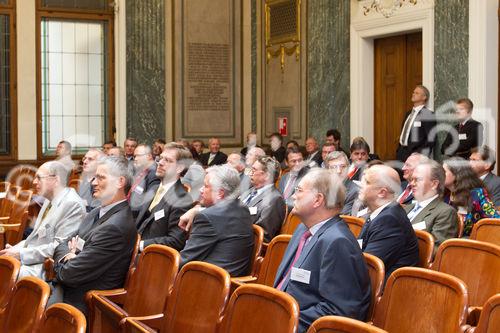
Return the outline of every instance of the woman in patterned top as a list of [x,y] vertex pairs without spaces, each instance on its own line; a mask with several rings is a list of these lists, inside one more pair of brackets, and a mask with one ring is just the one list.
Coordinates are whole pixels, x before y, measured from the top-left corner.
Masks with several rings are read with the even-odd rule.
[[464,222],[464,236],[469,236],[473,226],[477,221],[483,218],[500,218],[500,212],[497,211],[494,204],[490,199],[487,191],[482,181],[477,176],[471,168],[469,163],[465,159],[458,157],[453,157],[444,161],[443,166],[446,174],[445,185],[449,193],[449,197],[444,200],[456,208],[459,214],[463,216]]

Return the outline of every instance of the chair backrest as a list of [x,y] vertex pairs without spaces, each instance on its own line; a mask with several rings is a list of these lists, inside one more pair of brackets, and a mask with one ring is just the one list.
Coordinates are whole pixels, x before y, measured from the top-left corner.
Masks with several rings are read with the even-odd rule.
[[1,206],[3,201],[9,189],[10,185],[10,183],[8,182],[0,182],[0,195],[1,193],[0,202],[0,208]]
[[426,332],[455,333],[460,331],[466,321],[467,305],[467,288],[461,280],[453,276],[423,268],[406,267],[398,269],[392,273],[388,279],[384,292],[380,301],[375,307],[373,319],[373,324],[389,332],[421,333]]
[[288,234],[292,235],[295,231],[298,226],[301,222],[300,218],[296,215],[290,212],[287,217],[284,224],[283,224],[281,229],[280,234]]
[[219,333],[247,333],[262,332],[285,333],[296,332],[298,325],[299,306],[293,297],[286,293],[267,286],[256,284],[248,284],[237,288],[232,295],[227,309],[223,319]]
[[192,332],[215,333],[219,325],[229,297],[230,285],[230,276],[228,272],[217,266],[206,262],[192,261],[183,266],[176,279],[172,294],[167,303],[163,328],[159,331],[164,332]]
[[180,255],[175,249],[162,245],[149,245],[140,256],[138,265],[127,291],[127,296],[123,308],[130,316],[140,316],[161,313],[165,307],[166,302],[171,293],[178,270],[180,259]]
[[39,328],[50,292],[50,288],[48,284],[39,278],[33,277],[25,277],[17,282],[11,300],[7,306],[4,319],[1,324],[0,332],[28,333],[37,332]]
[[348,226],[349,228],[356,238],[358,237],[363,227],[364,223],[365,222],[363,218],[347,215],[340,215],[340,216]]
[[85,333],[86,329],[86,319],[82,312],[68,304],[58,303],[51,306],[45,311],[39,333]]
[[455,237],[460,238],[463,236],[465,224],[464,220],[465,218],[463,214],[457,213],[458,218],[457,219],[458,225],[457,236]]
[[124,285],[124,287],[126,290],[131,282],[131,280],[136,268],[137,258],[139,252],[140,246],[141,238],[140,234],[137,234],[136,239],[136,240],[132,254],[131,259],[129,266],[129,270],[128,270]]
[[16,230],[6,231],[5,234],[5,239],[8,244],[14,245],[21,241],[23,236],[24,231],[27,225],[28,219],[28,210],[30,203],[32,195],[32,190],[21,190],[18,194],[17,198],[13,205],[11,209],[10,218],[8,222],[10,224],[21,224]]
[[493,295],[500,292],[500,247],[493,244],[472,240],[449,239],[442,243],[437,251],[435,259],[431,267],[434,270],[452,275],[459,278],[464,281],[468,288],[470,306],[481,306]]
[[17,277],[20,267],[20,262],[17,260],[9,256],[1,256],[0,259],[0,311],[6,307],[11,297],[14,290]]
[[2,205],[0,207],[0,217],[2,217],[9,216],[13,205],[17,198],[18,194],[21,189],[20,187],[12,185],[10,185],[5,197],[2,201]]
[[21,168],[16,168],[16,169],[10,176],[9,181],[10,179],[11,184],[15,184],[24,190],[31,190],[33,186],[33,181],[35,177],[36,172],[36,168],[28,167],[19,167]]
[[289,242],[292,237],[291,235],[278,235],[272,239],[268,246],[266,253],[261,265],[256,282],[257,283],[265,285],[272,287],[273,286],[276,274],[282,259]]
[[476,223],[474,225],[469,239],[492,243],[496,245],[500,245],[500,219],[496,218],[486,218],[480,220]]
[[351,318],[338,316],[324,316],[314,321],[306,333],[387,333],[387,331],[374,326]]
[[76,178],[74,179],[70,179],[68,183],[68,187],[75,189],[75,191],[78,191],[81,183],[81,179]]
[[373,310],[375,305],[381,297],[383,289],[383,284],[385,277],[385,267],[383,261],[379,258],[373,255],[367,253],[363,253],[364,258],[367,266],[371,284],[371,298],[370,305],[367,317],[367,320],[371,320],[373,315]]
[[496,333],[500,332],[500,294],[496,294],[496,295],[492,297],[484,304],[479,320],[477,327],[470,331],[470,333]]
[[258,265],[257,263],[261,252],[264,239],[264,232],[263,228],[259,226],[254,224],[253,226],[252,224],[253,229],[254,239],[254,246],[252,254],[251,269],[250,271],[252,276],[256,274],[256,269]]
[[418,266],[424,268],[429,268],[431,264],[433,253],[435,239],[431,233],[421,230],[414,230],[417,237],[418,243],[419,257],[419,261]]

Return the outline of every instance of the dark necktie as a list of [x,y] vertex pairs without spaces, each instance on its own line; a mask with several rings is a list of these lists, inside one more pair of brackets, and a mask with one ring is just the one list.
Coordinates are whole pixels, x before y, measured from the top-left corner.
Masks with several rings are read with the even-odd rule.
[[244,204],[248,206],[251,201],[257,194],[257,190],[253,190],[247,198],[245,199]]

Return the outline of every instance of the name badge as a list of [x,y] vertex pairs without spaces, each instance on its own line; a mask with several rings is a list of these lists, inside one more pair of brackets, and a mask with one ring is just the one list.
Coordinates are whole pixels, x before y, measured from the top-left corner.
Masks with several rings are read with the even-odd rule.
[[85,240],[81,239],[83,238],[78,238],[77,241],[76,247],[78,251],[82,251],[85,244]]
[[357,239],[357,241],[359,245],[360,248],[362,248],[363,244],[363,239]]
[[467,138],[467,137],[466,133],[462,133],[460,134],[459,135],[459,140],[466,140]]
[[257,207],[249,207],[250,215],[256,215],[257,213]]
[[423,222],[416,223],[412,225],[412,226],[414,230],[424,230],[426,229],[426,225],[425,221],[421,221]]
[[466,208],[462,206],[461,206],[459,207],[458,208],[458,213],[463,215],[467,215],[467,213],[468,213]]
[[142,194],[144,192],[144,188],[140,186],[137,186],[134,190],[134,192],[138,194]]
[[0,192],[0,199],[1,199],[5,198],[7,193],[5,192]]
[[422,126],[421,121],[414,121],[413,126],[414,127],[421,127]]
[[161,210],[156,212],[155,211],[154,218],[156,222],[159,219],[163,218],[165,215],[164,209]]
[[41,226],[38,232],[39,237],[42,238],[46,237],[46,229],[43,225],[42,228]]
[[292,267],[291,273],[290,280],[295,281],[301,282],[302,283],[309,284],[310,282],[310,277],[311,273],[310,271],[294,267]]
[[368,208],[365,208],[363,209],[359,211],[358,210],[357,217],[361,217],[367,214],[368,212]]

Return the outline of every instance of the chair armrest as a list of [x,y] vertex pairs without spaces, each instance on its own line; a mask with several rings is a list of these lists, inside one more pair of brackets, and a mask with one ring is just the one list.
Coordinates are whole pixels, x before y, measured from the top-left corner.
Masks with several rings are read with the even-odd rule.
[[122,288],[117,288],[119,289],[101,290],[91,290],[86,293],[85,297],[85,301],[89,308],[90,308],[92,299],[94,296],[104,296],[109,297],[115,303],[120,304],[124,304],[125,299],[127,291],[126,290]]
[[164,317],[163,313],[160,314],[156,314],[147,316],[135,317],[129,317],[125,318],[120,321],[120,326],[123,328],[125,325],[125,332],[134,332],[140,330],[130,330],[126,327],[130,325],[133,327],[138,326],[149,332],[156,332],[161,329],[163,322]]
[[[113,322],[117,327],[121,320],[129,316],[127,312],[118,305],[111,301],[105,296],[93,294],[93,295],[88,304],[89,308],[90,317],[92,321],[96,320],[95,315],[98,308],[100,315],[100,320],[103,322]],[[92,327],[95,323],[91,323]]]
[[0,224],[0,233],[4,233],[6,231],[18,231],[21,225],[22,224]]
[[242,285],[247,283],[251,283],[256,281],[257,279],[257,277],[249,275],[248,276],[244,276],[231,278],[231,283],[238,283]]
[[54,262],[55,261],[51,258],[46,258],[48,259],[45,259],[43,266],[45,273],[45,280],[47,281],[51,281],[55,279]]
[[0,217],[0,221],[6,221],[10,219],[10,216],[2,216],[4,217]]

